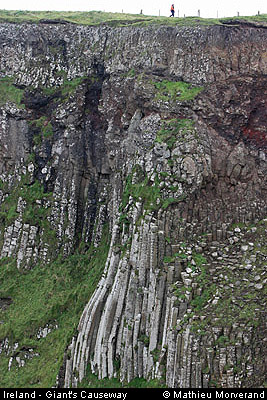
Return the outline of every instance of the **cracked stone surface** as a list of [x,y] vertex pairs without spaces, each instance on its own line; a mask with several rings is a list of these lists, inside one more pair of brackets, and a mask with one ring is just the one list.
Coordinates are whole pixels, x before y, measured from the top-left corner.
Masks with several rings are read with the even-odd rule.
[[[79,325],[66,353],[58,385],[73,388],[85,377],[88,364],[99,378],[118,377],[123,382],[138,377],[162,379],[169,387],[193,388],[224,387],[250,387],[263,385],[266,326],[265,304],[266,266],[266,101],[266,29],[254,26],[168,27],[163,26],[111,28],[53,24],[11,24],[0,23],[0,78],[13,77],[15,86],[23,91],[21,104],[9,101],[0,106],[0,258],[13,257],[20,271],[29,271],[39,263],[45,266],[60,254],[67,258],[81,244],[99,246],[104,224],[108,222],[111,241],[103,275],[81,316]],[[40,356],[30,348],[24,350],[5,339],[0,343],[0,351],[10,356],[9,369],[15,364],[22,368],[29,359]],[[171,89],[161,93],[156,85],[164,81],[186,83],[199,88],[199,94],[182,101]],[[42,341],[57,326],[55,322],[39,328],[38,336]],[[0,309],[7,309],[13,300],[0,297]]]

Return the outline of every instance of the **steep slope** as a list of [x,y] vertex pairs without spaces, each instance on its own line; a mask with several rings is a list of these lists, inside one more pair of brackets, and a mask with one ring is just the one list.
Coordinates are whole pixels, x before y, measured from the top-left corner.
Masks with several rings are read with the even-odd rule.
[[[60,386],[75,386],[85,378],[88,367],[101,378],[117,376],[122,381],[131,381],[134,377],[157,378],[169,386],[188,387],[232,386],[236,387],[262,385],[264,380],[265,324],[264,271],[266,214],[265,158],[266,142],[266,28],[241,25],[198,27],[91,27],[56,24],[4,24],[0,24],[1,107],[0,141],[1,261],[1,367],[4,371],[3,386],[16,376],[18,385],[46,386],[55,384],[56,374]],[[32,376],[32,369],[45,363],[51,356],[52,372]],[[45,354],[52,338],[58,348],[55,356]],[[21,283],[30,294],[17,289]]]

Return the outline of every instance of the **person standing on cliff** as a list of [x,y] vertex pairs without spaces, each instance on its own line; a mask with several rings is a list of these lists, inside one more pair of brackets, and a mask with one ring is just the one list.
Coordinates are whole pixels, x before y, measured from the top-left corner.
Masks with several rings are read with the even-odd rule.
[[174,4],[171,5],[171,11],[170,9],[171,13],[170,17],[174,17],[175,10],[174,9]]

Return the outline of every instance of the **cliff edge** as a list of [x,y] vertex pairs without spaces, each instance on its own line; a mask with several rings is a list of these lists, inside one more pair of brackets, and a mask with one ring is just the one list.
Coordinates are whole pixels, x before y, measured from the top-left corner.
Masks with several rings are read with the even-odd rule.
[[266,236],[266,28],[253,24],[232,24],[205,26],[86,26],[46,22],[39,24],[0,23],[0,252],[0,280],[3,285],[0,294],[0,363],[3,386],[11,386],[15,378],[18,386],[87,386],[88,371],[92,371],[99,379],[116,377],[125,384],[135,378],[155,379],[169,387],[194,388],[221,387],[263,387],[266,350],[266,290],[265,286]]

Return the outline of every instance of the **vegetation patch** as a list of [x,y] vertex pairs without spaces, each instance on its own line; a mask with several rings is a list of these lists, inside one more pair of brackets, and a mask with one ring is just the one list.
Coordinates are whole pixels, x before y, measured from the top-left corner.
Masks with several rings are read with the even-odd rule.
[[139,26],[155,25],[188,26],[197,26],[202,25],[206,26],[215,25],[221,25],[225,23],[236,25],[243,22],[261,24],[265,25],[267,22],[267,15],[265,14],[255,16],[227,18],[222,19],[193,17],[177,18],[160,17],[154,16],[149,16],[138,14],[114,13],[97,11],[83,12],[61,11],[36,11],[10,10],[0,10],[0,22],[31,23],[49,23],[49,21],[53,23],[68,23],[90,25],[96,25],[106,24],[112,26],[121,26],[121,27],[130,25]]
[[43,116],[38,119],[30,122],[31,127],[36,128],[39,133],[34,135],[33,141],[35,145],[39,145],[41,144],[43,139],[47,139],[53,136],[53,129],[52,124],[46,116]]
[[71,80],[64,79],[63,85],[60,88],[61,92],[61,96],[65,99],[69,99],[69,98],[77,89],[83,82],[86,79],[83,77],[79,77]]
[[[193,317],[190,321],[192,332],[201,336],[209,334],[212,327],[226,327],[231,328],[234,324],[253,328],[260,329],[265,314],[266,288],[264,284],[265,259],[266,249],[264,243],[266,224],[266,219],[252,225],[238,224],[238,232],[235,224],[232,228],[237,231],[232,233],[239,236],[243,243],[251,243],[246,246],[237,242],[229,247],[229,242],[221,243],[217,251],[221,253],[218,260],[207,249],[201,253],[192,250],[192,243],[185,244],[184,250],[180,244],[181,250],[175,254],[164,258],[164,262],[174,264],[177,257],[182,258],[190,285],[182,281],[177,282],[172,286],[173,293],[177,298],[177,303],[187,301]],[[233,344],[222,334],[214,345],[224,347]],[[242,246],[247,249],[242,257],[239,250]],[[180,325],[188,323],[188,315]]]
[[62,83],[60,86],[46,87],[41,87],[42,92],[44,95],[49,97],[55,101],[56,103],[58,98],[62,102],[69,100],[70,96],[74,94],[77,89],[86,79],[90,80],[93,84],[96,78],[93,75],[91,78],[87,78],[83,76],[82,77],[78,77],[68,81],[66,72],[62,71],[58,74],[60,75],[62,79]]
[[150,340],[148,336],[144,334],[140,335],[139,339],[144,345],[144,346],[148,347],[150,342]]
[[157,133],[155,141],[157,143],[166,143],[168,148],[171,150],[173,149],[176,142],[177,141],[185,140],[188,136],[194,132],[194,122],[189,119],[173,119],[171,120],[163,121],[161,129]]
[[142,201],[144,204],[144,209],[152,211],[159,208],[160,194],[159,180],[157,176],[154,182],[147,176],[145,174],[140,166],[136,165],[133,169],[132,173],[127,176],[125,188],[122,197],[122,203],[120,209],[122,211],[126,208],[129,203],[130,197],[132,198],[134,202]]
[[137,388],[162,388],[167,387],[165,383],[158,379],[147,380],[143,378],[135,378],[129,382],[122,382],[117,378],[110,378],[98,379],[96,375],[91,372],[89,367],[86,376],[78,386],[80,388]]
[[142,203],[145,213],[149,213],[154,211],[158,211],[160,208],[167,209],[172,204],[178,203],[184,200],[186,196],[182,195],[176,198],[174,197],[165,197],[162,189],[160,185],[161,181],[158,173],[153,174],[153,178],[145,173],[139,165],[136,165],[126,179],[125,187],[123,192],[121,205],[119,209],[121,213],[120,218],[121,229],[123,226],[128,230],[130,223],[128,212],[130,207],[138,202]]
[[1,223],[5,226],[11,224],[19,215],[17,208],[19,199],[26,203],[22,216],[22,221],[31,225],[37,225],[41,226],[47,222],[46,220],[49,214],[49,207],[44,205],[44,201],[48,202],[52,200],[52,193],[45,193],[43,185],[37,180],[33,183],[29,183],[29,175],[23,176],[21,181],[16,183],[13,188],[6,196],[0,207],[0,217]]
[[184,82],[178,81],[170,81],[164,80],[160,82],[154,83],[155,88],[157,89],[156,100],[171,101],[169,100],[175,101],[179,101],[181,102],[193,100],[203,89],[203,87],[196,87],[191,84]]
[[[0,297],[12,299],[12,303],[6,311],[0,310],[0,343],[8,338],[9,352],[3,351],[0,357],[1,387],[51,387],[55,385],[56,379],[63,362],[63,355],[72,338],[76,331],[80,316],[85,305],[93,293],[103,272],[108,252],[110,238],[107,224],[103,230],[101,242],[96,249],[93,245],[84,253],[79,250],[67,258],[60,256],[52,263],[46,266],[36,265],[34,269],[25,273],[18,272],[14,259],[1,259],[0,264],[0,280],[1,284]],[[23,349],[32,349],[36,356],[31,359],[26,360],[24,367],[20,367],[14,359],[10,369],[8,369],[10,358],[22,353]],[[39,329],[49,324],[58,326],[44,338],[38,338]]]
[[5,78],[0,78],[0,106],[2,106],[8,102],[14,103],[17,107],[22,108],[24,108],[24,105],[22,103],[22,99],[24,92],[24,90],[19,88],[15,85],[15,79],[12,77],[3,77]]

